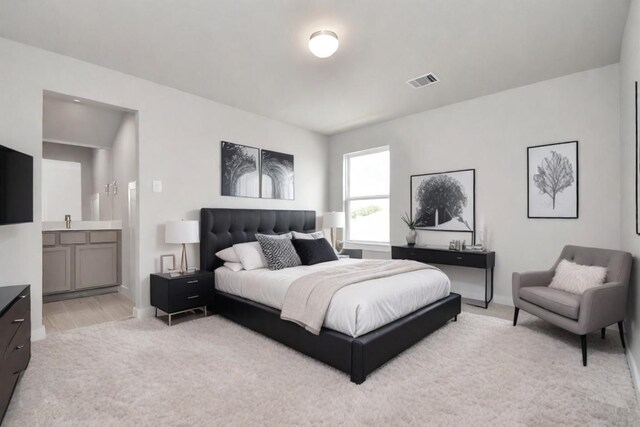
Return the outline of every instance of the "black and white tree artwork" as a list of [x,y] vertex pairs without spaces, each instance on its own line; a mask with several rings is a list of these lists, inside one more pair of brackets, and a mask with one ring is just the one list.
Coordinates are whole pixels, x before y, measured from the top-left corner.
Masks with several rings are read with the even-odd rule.
[[258,163],[259,159],[259,149],[233,143],[222,141],[221,146],[221,194],[224,196],[247,197],[259,197],[260,185],[259,167]]
[[577,155],[578,145],[577,141],[539,146],[528,148],[528,217],[533,218],[577,218],[578,212],[578,159]]
[[261,154],[262,194],[262,198],[293,200],[295,199],[294,164],[294,156],[289,154],[281,153],[262,149]]
[[450,172],[417,175],[411,176],[412,213],[416,228],[421,229],[449,231],[458,231],[473,232],[475,225],[475,170],[470,169]]

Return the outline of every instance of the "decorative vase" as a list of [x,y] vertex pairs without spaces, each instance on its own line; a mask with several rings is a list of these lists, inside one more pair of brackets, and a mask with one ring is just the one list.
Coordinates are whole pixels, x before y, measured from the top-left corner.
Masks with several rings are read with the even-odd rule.
[[411,246],[415,245],[417,236],[417,234],[416,230],[412,229],[407,233],[406,237],[407,245]]

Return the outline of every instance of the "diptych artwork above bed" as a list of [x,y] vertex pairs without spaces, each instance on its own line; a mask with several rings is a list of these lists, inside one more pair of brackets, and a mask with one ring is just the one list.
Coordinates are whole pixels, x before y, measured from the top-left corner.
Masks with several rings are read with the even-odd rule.
[[221,146],[221,196],[248,197],[290,200],[295,200],[294,157],[293,155],[222,141]]

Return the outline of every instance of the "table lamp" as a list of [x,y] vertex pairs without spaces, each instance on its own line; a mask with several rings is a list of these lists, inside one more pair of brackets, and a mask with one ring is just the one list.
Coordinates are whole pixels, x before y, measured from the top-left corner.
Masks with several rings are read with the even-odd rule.
[[335,235],[335,228],[344,228],[345,223],[345,219],[344,212],[325,212],[323,215],[323,228],[331,228],[331,242],[333,247],[336,248]]
[[180,273],[183,274],[188,270],[188,266],[186,250],[186,243],[199,243],[199,222],[196,220],[171,221],[166,223],[165,230],[165,242],[173,244],[182,244],[182,251],[180,267]]

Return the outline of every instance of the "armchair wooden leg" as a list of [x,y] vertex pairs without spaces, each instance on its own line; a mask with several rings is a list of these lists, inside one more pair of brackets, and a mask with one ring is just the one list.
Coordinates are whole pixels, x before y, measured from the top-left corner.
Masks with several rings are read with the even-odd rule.
[[514,311],[513,326],[516,326],[519,312],[520,309],[518,307],[514,307]]
[[585,335],[581,335],[582,358],[583,362],[583,366],[587,367],[587,336]]
[[606,329],[607,328],[602,328],[601,331],[601,338],[604,339],[605,339]]
[[623,349],[626,348],[623,329],[623,322],[621,321],[617,323],[619,324],[618,325],[620,337]]

